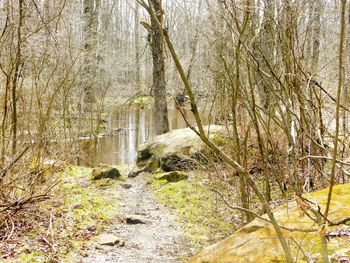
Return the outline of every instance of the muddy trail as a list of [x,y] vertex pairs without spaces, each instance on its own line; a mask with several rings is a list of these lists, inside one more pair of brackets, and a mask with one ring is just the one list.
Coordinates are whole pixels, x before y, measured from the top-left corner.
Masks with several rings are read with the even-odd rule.
[[141,175],[136,178],[128,178],[125,183],[118,185],[117,190],[120,194],[120,216],[122,219],[122,223],[117,223],[109,229],[108,233],[116,236],[123,242],[123,246],[106,246],[96,245],[89,252],[87,257],[81,260],[86,263],[119,262],[124,263],[139,263],[158,262],[163,263],[181,262],[184,257],[185,245],[186,243],[184,239],[179,225],[176,221],[175,215],[170,212],[156,201],[151,190],[147,187],[147,180]]

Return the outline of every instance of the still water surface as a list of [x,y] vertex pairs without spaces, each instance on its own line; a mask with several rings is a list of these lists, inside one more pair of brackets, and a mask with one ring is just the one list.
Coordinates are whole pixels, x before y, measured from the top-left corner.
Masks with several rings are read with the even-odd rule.
[[[136,161],[137,153],[137,149],[139,145],[151,139],[155,136],[155,122],[153,108],[149,106],[133,105],[129,106],[120,106],[111,109],[106,120],[107,130],[111,135],[105,136],[98,139],[97,145],[91,141],[87,141],[83,142],[83,152],[80,157],[83,164],[94,165],[101,163],[112,165],[131,165]],[[168,113],[170,130],[178,129],[187,127],[186,123],[183,118],[180,111],[174,105],[170,105]],[[195,123],[194,119],[189,106],[182,107],[182,109],[186,117],[191,124]],[[201,112],[203,124],[208,124],[208,114],[203,114],[208,111],[203,106]]]

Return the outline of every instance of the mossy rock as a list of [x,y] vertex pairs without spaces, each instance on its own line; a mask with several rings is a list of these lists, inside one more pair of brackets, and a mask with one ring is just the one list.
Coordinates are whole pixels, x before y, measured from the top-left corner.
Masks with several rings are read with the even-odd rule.
[[117,168],[106,165],[100,165],[97,167],[93,168],[91,175],[92,180],[110,179],[117,179],[121,178],[121,175],[118,169]]
[[151,157],[151,158],[144,162],[142,167],[138,166],[139,167],[131,171],[128,175],[129,178],[134,178],[145,172],[148,173],[158,170],[159,166],[160,166],[159,161],[158,159]]
[[155,177],[156,180],[165,180],[168,182],[177,182],[183,180],[188,179],[188,173],[179,171],[171,171],[173,172],[160,173],[156,174]]
[[[153,167],[155,172],[160,166],[160,168],[165,171],[177,171],[179,170],[184,171],[196,168],[198,164],[196,157],[210,152],[208,148],[201,140],[198,135],[188,128],[183,129],[177,129],[162,135],[157,136],[151,141],[140,146],[137,158],[137,165],[139,168],[143,168],[150,163],[150,160],[156,160],[159,166]],[[226,132],[223,127],[214,125],[209,128],[205,126],[205,130],[210,130],[210,136],[212,137],[216,135],[221,138],[225,137],[217,135]]]
[[[212,263],[216,262],[225,263],[237,263],[242,262],[246,263],[285,262],[284,254],[273,227],[268,223],[260,219],[256,219],[224,240],[205,249],[196,256],[189,260],[190,263]],[[315,262],[323,262],[320,255],[321,249],[321,243],[317,225],[307,217],[302,215],[300,209],[294,201],[280,207],[274,211],[276,219],[280,225],[295,229],[312,229],[316,231],[309,233],[298,231],[293,231],[283,230],[283,233],[291,247],[293,256],[297,262],[307,262],[300,250],[300,246]],[[345,185],[338,185],[334,187],[333,196],[328,219],[335,222],[350,216],[350,184]],[[350,243],[349,236],[335,236],[329,237],[328,248],[331,259],[335,262],[340,257],[350,257]],[[324,210],[327,199],[328,189],[324,189],[304,197],[316,203]],[[343,228],[348,228],[348,226],[333,226],[328,228],[328,233],[332,232],[336,232]],[[295,241],[300,245],[295,245]],[[265,219],[268,216],[264,215]]]

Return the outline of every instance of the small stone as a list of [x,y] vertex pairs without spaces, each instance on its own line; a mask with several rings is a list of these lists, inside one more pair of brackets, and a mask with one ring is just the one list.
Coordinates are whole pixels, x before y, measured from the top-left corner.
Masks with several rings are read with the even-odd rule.
[[117,237],[111,234],[101,234],[96,238],[97,242],[99,245],[112,246],[119,244],[121,242],[120,238]]
[[103,250],[103,247],[100,245],[96,245],[95,248],[97,250]]
[[120,186],[125,189],[129,189],[133,187],[131,186],[133,185],[125,183],[121,183]]
[[148,221],[140,217],[136,216],[129,216],[125,218],[127,224],[146,224],[147,222]]

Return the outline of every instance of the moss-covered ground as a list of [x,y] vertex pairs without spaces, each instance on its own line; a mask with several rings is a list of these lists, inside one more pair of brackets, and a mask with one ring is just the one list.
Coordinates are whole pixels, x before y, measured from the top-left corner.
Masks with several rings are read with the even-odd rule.
[[190,246],[195,252],[208,245],[223,238],[234,231],[237,226],[238,215],[228,210],[227,206],[218,200],[216,195],[211,190],[212,186],[207,184],[200,173],[191,172],[189,180],[184,180],[177,182],[169,183],[164,180],[152,180],[151,187],[154,189],[157,200],[168,208],[175,211],[179,221],[183,226],[186,237],[190,244]]
[[61,182],[54,190],[50,199],[41,204],[39,209],[33,210],[32,218],[27,218],[22,222],[18,222],[18,227],[22,228],[23,232],[18,234],[12,239],[16,238],[11,251],[12,255],[6,258],[6,262],[19,262],[23,263],[46,262],[80,262],[80,257],[85,255],[91,240],[110,225],[118,221],[118,195],[113,186],[116,182],[111,180],[97,181],[88,180],[92,169],[81,167],[68,167],[60,174]]

